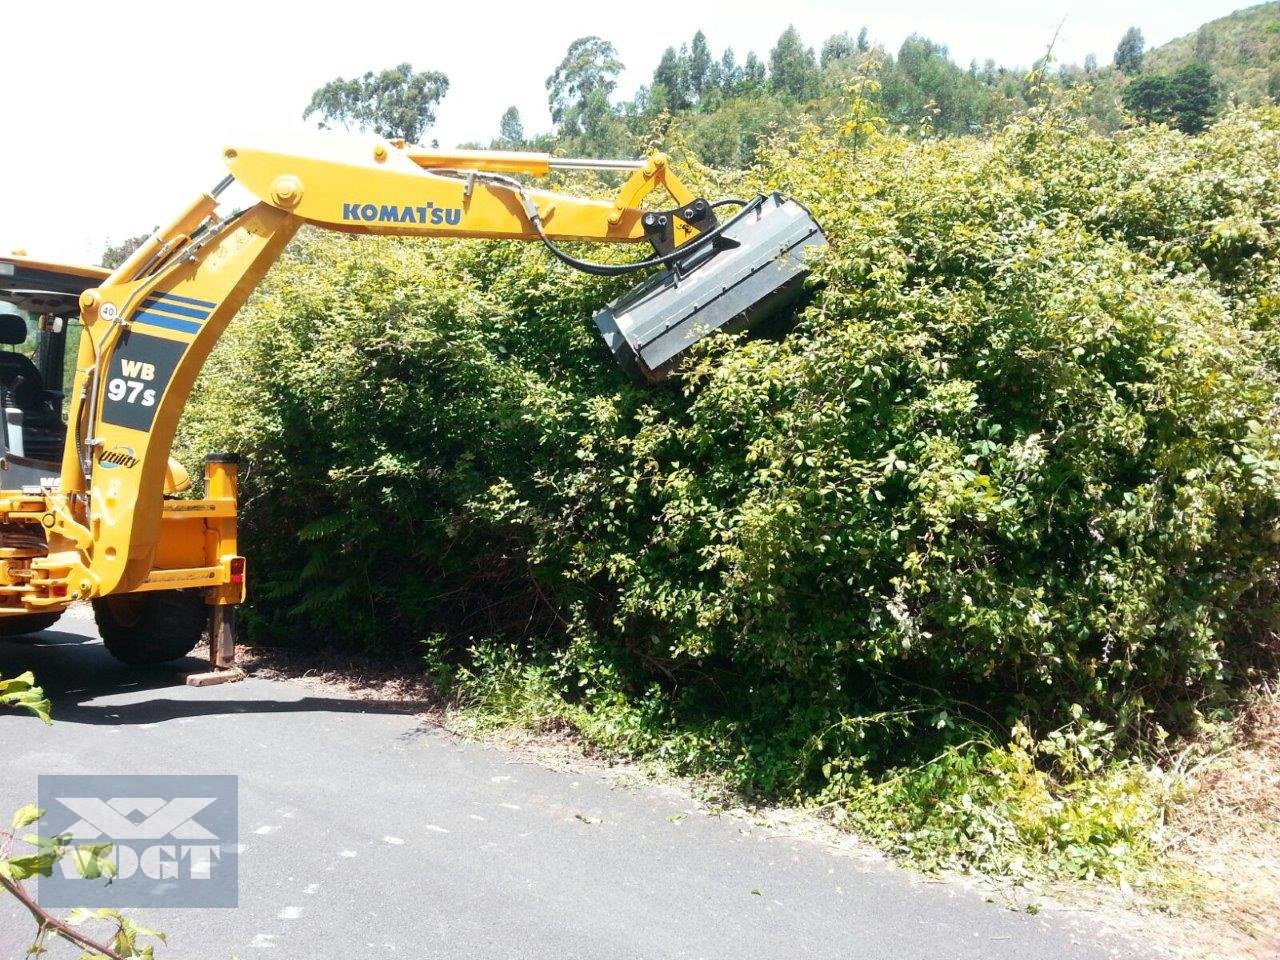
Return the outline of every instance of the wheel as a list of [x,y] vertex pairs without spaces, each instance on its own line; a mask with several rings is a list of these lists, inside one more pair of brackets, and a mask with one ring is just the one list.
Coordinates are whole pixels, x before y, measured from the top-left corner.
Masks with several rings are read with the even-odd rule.
[[118,660],[135,665],[158,664],[183,657],[195,647],[206,629],[209,617],[208,608],[200,591],[180,591],[176,590],[114,595],[93,600],[92,604],[99,632],[109,653]]
[[62,611],[52,613],[30,614],[0,618],[0,638],[12,638],[24,636],[45,630],[52,626],[62,616]]

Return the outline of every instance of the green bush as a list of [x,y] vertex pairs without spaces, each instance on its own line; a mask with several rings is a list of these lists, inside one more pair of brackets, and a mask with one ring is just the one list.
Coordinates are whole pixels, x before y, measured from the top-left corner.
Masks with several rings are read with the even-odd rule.
[[[184,428],[186,449],[238,448],[255,463],[244,485],[245,550],[252,562],[252,623],[260,639],[407,647],[443,631],[461,651],[480,639],[539,652],[537,703],[553,680],[574,723],[599,744],[656,755],[683,769],[713,769],[747,789],[874,810],[887,798],[907,821],[924,810],[994,809],[955,784],[1033,784],[1060,805],[1058,819],[1010,827],[1083,873],[1150,822],[1148,806],[1095,835],[1094,798],[1071,805],[1074,771],[1050,751],[1002,746],[1019,723],[1033,745],[1073,724],[1101,723],[1111,738],[1102,796],[1131,797],[1135,777],[1121,759],[1135,744],[1193,724],[1199,706],[1237,680],[1257,653],[1258,624],[1271,622],[1280,511],[1276,417],[1280,112],[1232,113],[1199,137],[1149,127],[1108,139],[1051,110],[1040,110],[986,139],[916,140],[837,122],[773,144],[735,189],[781,189],[810,205],[832,241],[816,268],[812,299],[786,337],[711,342],[675,391],[624,385],[588,319],[619,285],[565,271],[535,246],[371,241],[308,234],[293,246],[210,363]],[[966,834],[957,856],[984,863],[983,840]],[[881,817],[912,836],[932,827]],[[511,683],[520,672],[483,645]],[[1044,781],[1016,772],[1027,756]]]

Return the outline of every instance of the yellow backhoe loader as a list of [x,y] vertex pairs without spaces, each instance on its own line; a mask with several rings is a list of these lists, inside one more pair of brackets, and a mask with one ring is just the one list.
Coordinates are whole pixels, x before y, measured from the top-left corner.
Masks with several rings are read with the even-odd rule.
[[[718,201],[692,195],[660,154],[641,161],[570,160],[537,153],[428,150],[388,140],[332,137],[319,151],[302,154],[234,146],[223,151],[230,176],[192,203],[112,272],[0,255],[0,380],[5,416],[0,467],[0,635],[15,636],[48,628],[72,602],[89,600],[109,652],[128,663],[156,663],[183,657],[209,629],[212,680],[226,676],[234,658],[234,610],[246,594],[246,564],[237,547],[237,458],[220,452],[206,457],[204,499],[180,498],[192,484],[169,454],[176,427],[197,374],[230,320],[301,225],[361,234],[531,240],[576,269],[605,274],[656,271],[594,317],[606,343],[626,372],[640,381],[658,381],[671,374],[694,342],[714,331],[751,328],[793,296],[806,270],[806,252],[826,240],[803,206],[777,195]],[[611,201],[532,189],[526,182],[559,169],[623,170],[628,178]],[[649,243],[652,254],[626,265],[585,262],[562,249],[563,241]],[[257,199],[245,209],[222,214],[218,197],[237,181]],[[649,196],[662,187],[671,204],[658,209]],[[63,352],[75,345],[75,368],[66,369]]]

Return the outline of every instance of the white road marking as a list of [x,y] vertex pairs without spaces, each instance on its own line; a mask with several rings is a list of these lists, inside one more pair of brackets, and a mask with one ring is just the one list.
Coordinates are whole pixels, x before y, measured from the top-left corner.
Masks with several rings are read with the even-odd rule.
[[443,833],[447,834],[451,831],[437,825],[430,824],[425,825],[426,829],[433,832]]
[[255,834],[260,835],[264,835],[272,833],[278,828],[272,825],[264,825],[255,829]]
[[386,843],[396,845],[402,845],[406,842],[401,838],[388,835],[383,837],[383,841]]
[[289,920],[300,919],[302,912],[302,908],[297,906],[287,906],[279,912],[276,919]]

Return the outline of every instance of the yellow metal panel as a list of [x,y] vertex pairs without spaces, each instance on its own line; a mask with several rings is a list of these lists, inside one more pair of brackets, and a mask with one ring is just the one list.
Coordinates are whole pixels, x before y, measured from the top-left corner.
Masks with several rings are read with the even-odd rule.
[[[422,169],[406,152],[385,141],[335,138],[325,155],[300,156],[239,146],[230,147],[223,153],[232,175],[263,201],[289,211],[313,223],[344,232],[409,236],[508,239],[532,239],[537,237],[515,192],[508,188],[437,175]],[[639,209],[618,210],[611,201],[586,199],[530,189],[527,196],[538,206],[547,234],[556,239],[632,242],[644,240]],[[385,160],[374,159],[378,148],[385,152]]]
[[418,166],[428,169],[466,169],[505,173],[521,173],[539,177],[548,175],[550,168],[550,155],[546,153],[478,150],[430,151],[417,147],[405,148],[406,155]]
[[[225,228],[192,263],[186,260],[148,281],[111,284],[99,289],[96,306],[83,314],[87,326],[74,396],[79,396],[94,360],[92,343],[99,343],[104,360],[97,390],[93,432],[96,441],[87,522],[93,541],[91,566],[98,594],[129,590],[141,583],[152,569],[164,504],[162,493],[170,448],[176,427],[196,376],[222,331],[295,231],[297,218],[262,203]],[[72,485],[80,469],[71,443],[64,466],[64,489]],[[73,422],[82,410],[73,409]]]

